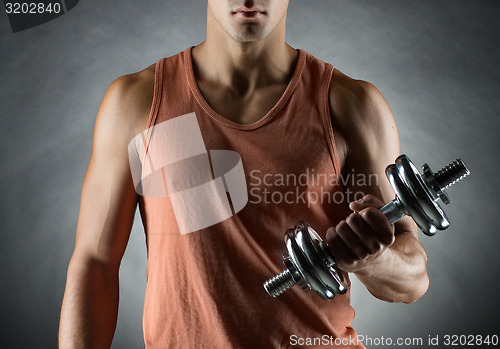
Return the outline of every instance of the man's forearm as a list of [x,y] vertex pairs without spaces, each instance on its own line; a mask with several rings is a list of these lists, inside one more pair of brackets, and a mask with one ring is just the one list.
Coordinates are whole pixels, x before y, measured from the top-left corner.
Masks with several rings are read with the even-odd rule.
[[90,348],[109,348],[115,331],[118,308],[119,285],[118,280],[118,267],[110,267],[94,260],[73,257],[68,268],[67,282],[62,306],[59,333],[59,348],[63,349]]
[[371,264],[355,273],[358,278],[375,297],[385,301],[410,303],[415,301],[425,293],[428,287],[429,282],[426,270],[427,257],[425,251],[419,242],[411,232],[405,232],[400,234],[393,244],[388,248]]

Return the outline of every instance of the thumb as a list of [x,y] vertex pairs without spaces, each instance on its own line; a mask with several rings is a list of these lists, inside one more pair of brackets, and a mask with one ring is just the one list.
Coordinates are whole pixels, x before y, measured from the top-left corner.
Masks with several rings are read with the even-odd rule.
[[354,211],[357,212],[369,207],[373,207],[378,209],[382,207],[384,204],[382,201],[375,196],[371,194],[369,194],[356,201],[354,201],[349,204],[349,208]]

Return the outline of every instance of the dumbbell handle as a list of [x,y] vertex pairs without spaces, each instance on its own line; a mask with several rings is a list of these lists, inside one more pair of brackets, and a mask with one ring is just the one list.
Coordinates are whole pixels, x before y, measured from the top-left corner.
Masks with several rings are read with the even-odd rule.
[[403,207],[400,202],[397,198],[387,203],[382,207],[380,209],[381,212],[386,216],[389,221],[390,224],[393,224],[405,216],[405,212]]

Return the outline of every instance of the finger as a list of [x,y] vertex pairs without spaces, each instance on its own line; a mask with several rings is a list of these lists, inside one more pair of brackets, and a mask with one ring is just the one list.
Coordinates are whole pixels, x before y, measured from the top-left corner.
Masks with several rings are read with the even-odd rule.
[[339,267],[347,265],[352,265],[357,259],[357,258],[345,243],[340,237],[336,236],[329,245],[333,253],[336,263]]
[[394,241],[395,238],[394,233],[394,228],[389,222],[387,218],[383,213],[372,207],[362,209],[359,213],[363,219],[368,225],[377,235],[381,243],[387,246],[391,245]]
[[335,238],[336,236],[335,227],[331,227],[327,229],[325,238],[328,244],[330,245]]
[[347,221],[342,221],[337,225],[336,230],[338,236],[344,243],[349,250],[357,260],[365,259],[370,253],[369,249],[367,247],[363,242],[358,234],[355,233]]
[[379,234],[375,231],[366,223],[361,215],[357,213],[355,213],[346,218],[346,222],[358,237],[361,242],[369,254],[374,254],[380,251],[383,247],[379,237]]

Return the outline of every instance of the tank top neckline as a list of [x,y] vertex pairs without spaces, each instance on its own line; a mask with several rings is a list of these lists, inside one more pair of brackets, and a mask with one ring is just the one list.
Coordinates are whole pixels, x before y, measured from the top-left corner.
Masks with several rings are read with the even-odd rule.
[[228,119],[217,112],[211,107],[203,96],[197,84],[195,79],[192,61],[192,50],[194,46],[190,46],[183,52],[186,74],[189,86],[197,102],[209,116],[218,122],[224,125],[235,129],[244,130],[253,130],[262,126],[272,119],[281,109],[286,103],[299,82],[304,67],[306,51],[297,48],[298,55],[293,74],[284,92],[274,106],[262,117],[256,121],[248,124],[241,124]]

